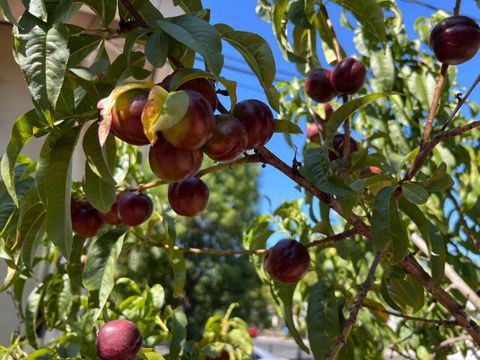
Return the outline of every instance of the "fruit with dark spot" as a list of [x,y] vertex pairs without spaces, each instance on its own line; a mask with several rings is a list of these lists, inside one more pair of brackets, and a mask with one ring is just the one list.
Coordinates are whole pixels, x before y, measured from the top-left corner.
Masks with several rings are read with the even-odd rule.
[[112,115],[111,132],[120,139],[132,145],[145,145],[149,144],[149,140],[146,137],[141,119],[143,110],[146,103],[149,91],[146,89],[131,89],[123,93],[116,99],[115,104],[112,110]]
[[149,157],[149,161],[152,171],[161,179],[167,182],[176,182],[184,180],[195,175],[198,171],[202,163],[203,153],[200,149],[188,150],[183,150],[175,148],[174,146],[170,144],[160,135],[154,145],[150,148]]
[[246,150],[247,144],[247,133],[243,124],[236,118],[227,114],[215,115],[216,123],[212,138],[205,144],[204,151],[210,158],[216,161],[227,161],[235,159]]
[[193,177],[186,180],[168,185],[168,198],[171,208],[179,215],[193,217],[202,212],[207,207],[209,196],[209,188],[203,181],[195,177]]
[[100,212],[100,216],[105,223],[112,225],[117,225],[122,223],[122,222],[118,214],[118,204],[116,200],[115,202],[107,212],[105,213]]
[[132,322],[127,320],[115,320],[108,322],[101,327],[97,335],[97,355],[103,360],[135,360],[137,354],[141,349],[143,340],[140,332],[136,325]]
[[318,68],[312,70],[308,73],[304,84],[305,90],[308,96],[312,99],[318,102],[325,103],[333,99],[336,95],[335,89],[333,87],[331,81],[331,72],[330,70]]
[[153,211],[153,203],[150,197],[144,193],[140,193],[128,191],[126,191],[119,195],[118,204],[118,213],[121,220],[124,224],[131,226],[136,226],[141,224],[147,220],[151,215]]
[[103,224],[103,220],[101,219],[99,211],[91,205],[88,201],[84,200],[80,200],[72,199],[71,207],[71,211],[72,227],[74,233],[85,238],[89,238],[97,235]]
[[206,78],[198,78],[186,81],[182,84],[176,89],[171,89],[170,85],[172,77],[177,73],[173,71],[173,73],[164,78],[160,85],[168,91],[172,91],[173,90],[177,91],[182,90],[191,90],[196,91],[203,95],[206,98],[213,110],[215,110],[217,106],[217,95],[212,81]]
[[[328,156],[331,162],[332,161],[336,159],[343,158],[344,150],[344,141],[345,135],[343,134],[336,134],[333,138],[332,143],[333,149],[328,151]],[[351,153],[358,151],[358,145],[356,141],[351,137],[350,138],[350,149],[349,154],[353,154]]]
[[338,62],[331,73],[330,79],[335,91],[339,94],[353,94],[359,91],[362,87],[366,78],[367,70],[364,64],[360,61],[353,58],[345,58]]
[[310,263],[310,257],[308,251],[304,245],[292,239],[283,239],[276,243],[268,252],[264,259],[264,266],[268,273],[275,279],[283,283],[295,283],[302,279],[308,271]]
[[429,40],[429,44],[436,57],[441,63],[455,65],[463,63],[474,57],[480,47],[480,28],[476,21],[466,16],[453,16],[443,20],[435,26],[431,32]]
[[173,126],[162,131],[163,135],[168,142],[179,149],[188,150],[201,148],[211,137],[213,133],[215,125],[215,120],[211,106],[205,98],[199,92],[188,90],[186,92],[189,98],[189,106],[187,112],[179,122]]
[[253,149],[266,144],[270,139],[272,137],[275,125],[273,114],[269,107],[261,101],[250,99],[239,102],[235,107],[233,115],[244,125],[247,133],[247,149]]

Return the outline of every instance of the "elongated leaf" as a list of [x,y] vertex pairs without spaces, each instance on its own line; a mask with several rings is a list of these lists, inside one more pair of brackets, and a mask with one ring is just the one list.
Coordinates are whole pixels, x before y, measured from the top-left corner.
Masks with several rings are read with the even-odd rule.
[[303,132],[298,125],[290,121],[286,120],[277,120],[276,119],[275,124],[274,132],[280,133],[299,134],[303,134]]
[[175,310],[172,317],[171,322],[171,328],[172,338],[170,344],[170,350],[167,359],[170,360],[180,359],[180,353],[182,349],[182,343],[185,341],[187,333],[186,328],[188,322],[185,314],[180,310]]
[[80,127],[73,128],[65,128],[57,130],[50,134],[45,145],[49,151],[42,149],[38,165],[41,171],[37,171],[37,185],[39,189],[39,195],[44,191],[46,210],[46,230],[50,239],[60,250],[68,260],[72,245],[72,228],[70,211],[71,205],[71,163],[73,152],[79,136]]
[[291,285],[287,285],[271,280],[269,283],[270,289],[274,302],[277,312],[284,320],[286,325],[289,330],[290,334],[294,339],[299,347],[305,352],[309,355],[310,352],[308,348],[305,344],[294,323],[292,307],[293,305],[293,296],[296,288],[296,284]]
[[351,11],[361,24],[366,34],[375,39],[383,43],[386,38],[386,27],[383,12],[379,4],[376,0],[365,0],[360,2],[356,0],[334,0],[334,2]]
[[446,255],[446,251],[445,240],[443,234],[431,223],[429,227],[430,239],[430,260],[432,276],[433,280],[435,284],[439,285],[444,276],[445,270]]
[[91,205],[97,209],[102,212],[107,212],[111,207],[115,201],[116,197],[116,190],[115,183],[106,181],[102,178],[97,175],[90,167],[88,162],[86,162],[85,167],[85,177],[84,190],[87,198]]
[[68,263],[67,270],[68,275],[71,282],[73,292],[79,293],[82,286],[82,274],[83,270],[82,259],[83,247],[85,239],[81,237],[76,235],[73,239],[72,249],[70,259]]
[[363,106],[380,98],[394,94],[396,94],[392,92],[385,92],[381,93],[375,93],[364,96],[363,97],[354,99],[344,104],[334,112],[334,113],[327,123],[327,131],[326,143],[329,147],[331,146],[333,137],[342,123],[352,114],[357,110]]
[[402,186],[402,193],[408,201],[409,201],[414,204],[423,204],[427,202],[429,194],[428,193],[426,189],[422,186],[418,184],[412,183],[404,183]]
[[32,110],[19,117],[13,126],[6,152],[2,157],[1,168],[1,174],[6,186],[8,192],[18,207],[18,199],[15,188],[15,179],[14,174],[15,164],[20,153],[23,148],[34,136],[40,129],[43,129],[48,126],[45,120],[41,119],[37,114],[35,110]]
[[43,289],[43,285],[38,285],[30,294],[27,301],[25,313],[25,329],[28,341],[32,347],[37,348],[37,338],[36,333],[37,319],[37,315],[39,308],[42,296]]
[[145,54],[146,58],[153,66],[161,68],[165,64],[167,60],[168,50],[168,35],[162,31],[159,31],[152,34],[149,38],[145,46]]
[[215,28],[203,19],[188,15],[183,15],[171,18],[157,22],[159,27],[168,34],[194,51],[202,55],[208,67],[215,75],[219,75],[223,66],[223,60],[221,39]]
[[408,238],[405,229],[401,220],[397,202],[395,199],[395,187],[389,186],[381,190],[377,195],[375,201],[375,209],[372,215],[372,237],[374,248],[377,250],[382,250],[391,240],[393,251],[393,257],[394,261],[399,261],[406,255],[408,248]]
[[282,51],[283,55],[287,60],[295,62],[303,63],[304,59],[294,53],[288,39],[287,29],[288,19],[288,12],[289,0],[280,0],[272,4],[273,10],[272,22],[273,32]]
[[253,33],[242,31],[237,31],[225,24],[215,24],[217,30],[226,41],[235,48],[236,48],[246,61],[250,68],[257,77],[265,91],[270,104],[278,112],[278,95],[275,99],[276,90],[272,88],[276,73],[276,66],[272,51],[265,39],[258,35]]
[[308,302],[307,319],[308,337],[312,352],[316,359],[323,359],[334,344],[340,333],[340,328],[338,314],[337,301],[335,297],[335,290],[333,286],[324,281],[320,281],[312,288]]
[[117,0],[78,0],[91,8],[102,20],[103,24],[106,26],[110,25],[114,19],[117,7]]
[[105,234],[99,238],[91,246],[87,255],[87,261],[84,272],[83,283],[86,289],[90,291],[98,290],[99,294],[99,308],[95,317],[99,316],[109,297],[115,283],[115,270],[117,261],[123,247],[124,235],[123,231],[119,229],[115,229]]
[[425,300],[424,295],[424,288],[418,281],[407,274],[405,278],[401,279],[393,278],[389,278],[387,282],[388,283],[387,287],[390,295],[394,301],[403,307],[408,306],[412,308],[413,312],[416,312],[422,308]]
[[24,16],[21,22],[24,29],[18,28],[15,34],[14,47],[17,62],[21,68],[26,79],[33,98],[40,106],[43,109],[55,108],[61,90],[65,75],[67,61],[69,57],[68,40],[68,31],[64,25],[57,23],[47,30],[44,29],[41,24],[38,24],[38,20],[32,21],[32,17]]
[[305,156],[304,167],[303,169],[304,175],[318,189],[329,194],[336,195],[342,195],[344,196],[353,195],[354,193],[348,186],[339,179],[333,180],[328,174],[329,162],[327,156],[327,152],[325,148],[316,147],[308,150]]
[[112,135],[108,137],[105,145],[101,146],[98,135],[99,127],[98,123],[93,123],[86,132],[83,138],[83,148],[86,158],[87,163],[93,172],[107,182],[115,183],[113,178],[113,174],[115,163],[115,141]]
[[17,26],[18,26],[18,24],[15,18],[12,13],[9,5],[7,0],[0,0],[0,8],[4,15],[7,20],[11,23]]

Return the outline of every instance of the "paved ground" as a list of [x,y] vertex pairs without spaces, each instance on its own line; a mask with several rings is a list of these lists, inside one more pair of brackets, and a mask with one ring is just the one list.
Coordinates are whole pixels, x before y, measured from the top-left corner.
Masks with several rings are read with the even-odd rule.
[[300,350],[296,344],[295,341],[288,338],[277,337],[267,336],[259,336],[254,339],[254,344],[259,347],[265,350],[278,357],[278,360],[313,360],[313,358]]

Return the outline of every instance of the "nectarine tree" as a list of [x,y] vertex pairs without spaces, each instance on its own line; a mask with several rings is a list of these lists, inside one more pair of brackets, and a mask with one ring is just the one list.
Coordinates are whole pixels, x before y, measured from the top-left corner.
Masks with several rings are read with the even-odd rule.
[[[1,164],[0,254],[9,270],[1,289],[11,291],[25,329],[13,333],[10,345],[0,347],[1,358],[56,359],[251,359],[253,344],[246,321],[231,315],[237,305],[233,303],[223,316],[211,313],[208,302],[190,304],[199,288],[194,273],[212,274],[218,263],[230,265],[230,286],[261,283],[297,345],[316,359],[373,359],[397,355],[408,358],[443,358],[452,351],[473,352],[480,344],[478,277],[480,190],[478,171],[478,104],[469,99],[480,81],[477,65],[468,84],[459,84],[456,65],[475,61],[480,44],[480,27],[460,0],[444,2],[449,11],[437,11],[415,22],[415,36],[408,33],[397,1],[355,0],[258,0],[258,13],[269,22],[284,58],[296,65],[299,77],[277,83],[275,60],[268,42],[255,33],[237,30],[224,23],[212,24],[200,0],[173,0],[183,14],[167,18],[151,1],[23,0],[23,15],[15,18],[7,1],[0,1],[0,8],[11,25],[14,55],[32,96],[32,109],[17,119]],[[259,165],[273,167],[296,185],[299,197],[247,222],[254,211],[235,211],[236,201],[256,207],[257,194],[248,173],[230,178],[227,188],[222,173]],[[265,92],[262,99],[238,99],[235,79],[224,78],[222,44],[226,42],[239,52]],[[81,5],[92,9],[100,28],[87,30],[75,22]],[[84,178],[72,180],[73,152],[80,141],[85,157]],[[33,137],[44,140],[36,160],[20,154]],[[340,25],[349,30],[355,47],[346,52],[337,34]],[[108,42],[121,40],[123,51],[114,59],[107,51]],[[287,145],[280,151],[268,143],[278,132],[283,134]],[[242,240],[227,239],[226,225],[243,230]],[[167,339],[169,354],[158,354],[154,348]],[[344,12],[340,21],[329,16],[336,5]],[[192,331],[188,323],[206,321],[202,331]],[[257,273],[253,283],[249,272],[234,270],[236,264]],[[153,78],[159,68],[166,70],[164,79]],[[27,279],[36,283],[27,296]],[[49,269],[44,277],[38,274],[38,266]]]

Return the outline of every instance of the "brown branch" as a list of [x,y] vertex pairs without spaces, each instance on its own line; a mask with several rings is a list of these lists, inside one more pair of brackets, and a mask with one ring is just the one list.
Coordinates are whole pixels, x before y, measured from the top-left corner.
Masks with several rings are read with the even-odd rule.
[[446,194],[447,196],[452,202],[455,208],[458,213],[460,221],[463,227],[465,232],[472,243],[478,254],[479,253],[480,255],[480,244],[476,236],[468,224],[467,223],[464,214],[462,213],[460,205],[456,199],[453,195],[451,191],[448,191]]
[[384,253],[378,250],[370,267],[367,277],[363,286],[352,309],[344,327],[333,348],[327,353],[326,358],[330,360],[336,359],[339,353],[342,348],[346,343],[348,337],[352,329],[356,322],[357,317],[360,310],[363,305],[368,292],[371,287],[374,280],[375,272],[379,264],[383,254]]
[[438,109],[441,94],[445,81],[448,68],[448,64],[442,64],[440,74],[435,88],[432,102],[422,137],[421,144],[421,148],[428,144],[430,138],[430,134],[432,130],[433,122]]
[[414,163],[410,169],[407,175],[403,181],[411,180],[420,169],[428,158],[432,152],[435,146],[443,139],[457,136],[463,133],[478,127],[480,126],[480,121],[475,121],[465,125],[440,132],[421,150],[415,159]]
[[372,311],[401,318],[408,320],[416,321],[444,326],[449,327],[460,326],[456,320],[441,320],[429,319],[418,317],[411,316],[396,312],[384,309],[377,308],[368,304],[364,304],[363,307],[372,310]]
[[480,346],[480,328],[476,322],[468,315],[454,298],[444,290],[433,283],[433,279],[428,275],[411,254],[400,261],[400,264],[405,271],[415,277],[455,318],[460,326],[461,326],[471,335],[473,340]]
[[461,0],[456,0],[456,2],[455,6],[453,10],[454,16],[459,15],[461,4]]
[[437,346],[433,348],[433,352],[437,352],[445,349],[446,348],[450,348],[457,343],[471,340],[473,339],[469,336],[463,335],[465,336],[461,336],[448,339],[443,341]]
[[337,59],[337,61],[339,61],[343,58],[342,51],[341,47],[339,42],[335,31],[330,17],[324,4],[322,4],[324,3],[320,4],[320,9],[322,13],[326,20],[327,26],[331,34],[331,37],[334,49]]
[[357,232],[355,229],[351,229],[338,234],[333,235],[320,240],[316,240],[306,244],[305,246],[308,248],[318,246],[325,247],[340,241],[344,240],[357,234]]
[[[230,162],[219,163],[203,169],[198,172],[195,176],[198,177],[202,177],[206,175],[220,170],[233,169],[243,164],[250,163],[256,163],[261,162],[261,157],[257,154],[251,154]],[[142,191],[159,186],[169,184],[162,180],[157,180],[148,183],[142,184],[128,190],[135,191]]]
[[[233,255],[261,255],[267,253],[269,249],[254,249],[250,250],[240,249],[217,249],[195,248],[186,248],[168,244],[160,244],[153,242],[134,232],[132,233],[149,246],[174,250],[188,253],[199,254],[222,255],[220,256]],[[326,237],[322,240],[318,240],[305,244],[305,247],[309,248],[316,247],[324,247],[329,245],[346,239],[354,235],[357,232],[354,230],[349,230],[344,232]]]

